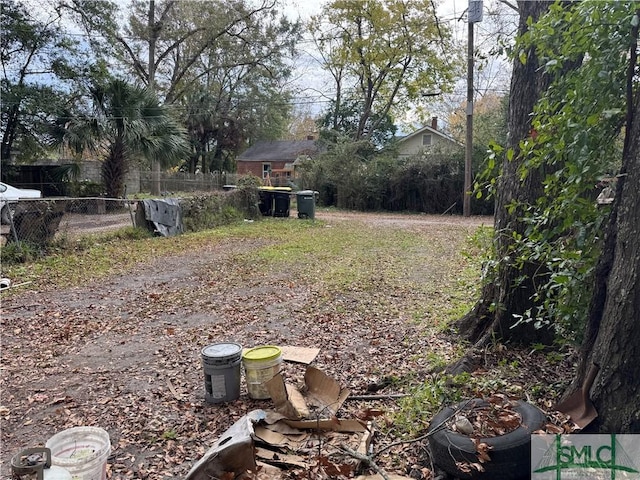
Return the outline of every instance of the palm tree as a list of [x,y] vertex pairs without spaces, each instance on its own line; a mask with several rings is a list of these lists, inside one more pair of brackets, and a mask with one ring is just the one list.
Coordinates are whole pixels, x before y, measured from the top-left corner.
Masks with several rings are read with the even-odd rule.
[[135,86],[118,79],[113,79],[104,84],[95,84],[91,90],[91,115],[67,115],[58,122],[58,128],[54,130],[54,137],[77,152],[88,150],[95,153],[102,158],[101,174],[106,194],[109,198],[118,198],[123,195],[125,175],[132,161],[137,159],[156,160],[164,167],[174,164],[189,152],[188,138],[185,130],[171,114],[169,107],[160,104],[156,96],[148,89]]

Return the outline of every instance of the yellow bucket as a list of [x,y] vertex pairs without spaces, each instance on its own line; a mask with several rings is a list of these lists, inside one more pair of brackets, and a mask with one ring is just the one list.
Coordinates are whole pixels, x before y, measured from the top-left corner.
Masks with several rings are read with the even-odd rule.
[[270,396],[266,387],[264,384],[279,373],[282,360],[282,352],[280,347],[268,345],[264,346],[255,347],[244,352],[242,357],[245,373],[245,377],[249,396],[254,399],[269,399]]

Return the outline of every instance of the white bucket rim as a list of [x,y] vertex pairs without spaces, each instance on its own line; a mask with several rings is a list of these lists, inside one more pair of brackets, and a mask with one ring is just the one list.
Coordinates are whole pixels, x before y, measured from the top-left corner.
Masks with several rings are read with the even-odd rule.
[[[68,468],[69,467],[79,470],[85,470],[94,469],[96,465],[104,463],[110,454],[111,447],[109,433],[105,430],[98,427],[73,427],[57,433],[48,439],[45,446],[51,450],[52,464]],[[78,458],[73,458],[66,456],[60,456],[56,454],[62,448],[74,446],[75,441],[75,448],[95,448],[91,454]]]

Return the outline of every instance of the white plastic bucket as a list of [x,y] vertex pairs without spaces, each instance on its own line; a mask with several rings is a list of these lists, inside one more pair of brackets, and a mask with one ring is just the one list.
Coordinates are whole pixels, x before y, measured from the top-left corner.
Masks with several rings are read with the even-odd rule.
[[245,377],[249,396],[254,399],[269,399],[270,396],[265,384],[267,382],[279,373],[282,360],[282,353],[280,347],[268,346],[255,347],[244,352],[242,359],[245,371]]
[[44,445],[51,450],[51,461],[52,465],[63,467],[71,474],[73,480],[106,480],[106,467],[111,448],[109,434],[103,429],[96,427],[74,427],[55,434]]

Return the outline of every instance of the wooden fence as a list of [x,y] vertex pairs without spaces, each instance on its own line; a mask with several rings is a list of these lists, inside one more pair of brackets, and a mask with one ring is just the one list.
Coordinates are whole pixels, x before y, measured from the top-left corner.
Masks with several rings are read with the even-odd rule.
[[[226,185],[232,185],[236,183],[239,176],[233,173],[220,172],[202,173],[194,173],[177,172],[173,173],[162,173],[160,176],[160,192],[186,192],[209,191],[222,189]],[[152,189],[152,176],[151,172],[140,172],[140,191],[149,193]]]

